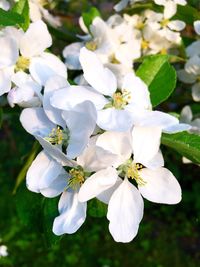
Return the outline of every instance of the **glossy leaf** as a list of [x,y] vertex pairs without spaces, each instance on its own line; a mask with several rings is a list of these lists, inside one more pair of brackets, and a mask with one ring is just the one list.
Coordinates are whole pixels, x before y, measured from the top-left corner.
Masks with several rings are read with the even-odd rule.
[[176,72],[174,68],[170,65],[169,61],[169,57],[166,55],[154,55],[146,58],[142,64],[140,66],[136,73],[148,86],[150,93],[151,101],[153,106],[156,106],[166,100],[172,93],[175,88],[176,84]]
[[28,0],[20,0],[13,6],[12,11],[17,13],[21,15],[23,17],[24,21],[23,23],[20,23],[20,26],[24,29],[22,30],[27,30],[27,27],[28,29],[30,23],[29,10],[29,5]]

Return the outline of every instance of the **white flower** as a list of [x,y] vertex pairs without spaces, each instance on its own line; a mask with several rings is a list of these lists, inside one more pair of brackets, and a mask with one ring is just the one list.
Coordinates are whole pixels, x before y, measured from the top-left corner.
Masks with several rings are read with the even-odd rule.
[[105,68],[98,58],[95,53],[82,47],[80,55],[80,60],[83,70],[85,79],[92,87],[71,86],[68,90],[64,89],[54,93],[53,97],[50,99],[53,106],[67,110],[73,105],[80,103],[86,100],[92,101],[97,110],[97,125],[101,128],[105,130],[126,131],[131,128],[133,124],[132,122],[133,113],[138,112],[138,109],[147,109],[151,106],[148,88],[140,78],[135,76],[133,72],[126,75],[123,81],[122,90],[118,92],[117,89],[117,80],[114,74],[107,68]]
[[171,20],[169,19],[173,16],[171,14],[170,16],[167,14],[157,13],[153,11],[148,11],[147,19],[146,24],[154,30],[156,30],[161,36],[166,38],[167,40],[176,44],[180,44],[181,40],[180,33],[178,33],[184,29],[186,24],[182,21],[178,20]]
[[42,97],[41,93],[42,87],[33,80],[30,75],[29,75],[24,72],[20,71],[12,75],[12,81],[16,86],[10,90],[7,96],[8,101],[11,107],[14,107],[16,103],[17,104],[22,107],[28,107],[41,106],[42,101]]
[[51,25],[54,27],[58,27],[61,26],[61,23],[58,17],[55,17],[49,13],[47,9],[44,8],[42,2],[44,1],[38,0],[31,0],[29,1],[30,13],[30,17],[33,22],[35,22],[42,19],[43,17],[45,21],[46,21]]
[[3,245],[0,245],[0,258],[3,257],[7,257],[8,255],[8,251],[7,246]]
[[194,27],[195,31],[199,36],[200,34],[200,20],[194,22]]
[[1,0],[0,4],[0,8],[1,8],[7,11],[7,9],[8,11],[10,7],[10,3],[6,0]]
[[142,2],[145,0],[121,0],[119,3],[114,6],[115,11],[119,12],[120,11],[125,8],[126,8],[126,7],[130,1],[131,4],[138,2]]
[[193,114],[191,109],[190,106],[185,106],[182,110],[180,114],[180,121],[184,123],[186,123],[192,126],[192,129],[191,127],[190,132],[194,132],[195,133],[200,134],[200,118],[197,118],[193,119]]
[[165,17],[169,18],[176,14],[177,10],[177,5],[181,5],[183,6],[187,4],[187,1],[185,0],[154,0],[154,1],[157,5],[161,5],[164,6],[164,13]]
[[184,67],[184,69],[177,71],[178,77],[182,82],[189,84],[193,84],[192,87],[192,96],[195,102],[196,101],[200,101],[200,84],[199,80],[200,76],[200,56],[196,55],[192,56],[194,57],[189,58]]
[[[124,149],[123,145],[130,142],[130,137],[126,134],[111,132],[100,135],[99,140],[97,139],[96,145],[103,148],[105,153],[111,153],[116,155],[118,160],[123,158],[124,162],[123,164],[121,160],[121,165],[115,166],[116,169],[118,166],[119,175],[124,177],[124,180],[118,176],[114,185],[106,189],[100,181],[95,177],[89,177],[80,188],[79,195],[79,200],[84,202],[94,197],[95,197],[108,204],[108,211],[107,218],[110,220],[109,229],[116,242],[129,242],[136,236],[139,226],[139,224],[143,216],[143,201],[141,195],[145,198],[153,202],[159,203],[174,204],[178,203],[181,199],[181,189],[176,179],[170,171],[162,167],[164,163],[163,160],[162,155],[159,150],[159,144],[155,145],[153,131],[144,128],[143,133],[150,131],[151,133],[148,140],[144,139],[144,134],[137,142],[136,135],[133,138],[132,147],[134,155],[134,160],[128,160],[130,156],[130,152],[124,155],[123,150]],[[140,158],[144,167],[144,162],[148,162],[149,168],[142,168],[138,161]],[[138,190],[131,182],[127,179],[134,179],[138,185]],[[139,145],[141,148],[143,144],[146,150],[143,149],[143,155],[139,149]],[[111,181],[111,174],[108,173],[108,177]],[[87,152],[82,157],[87,158]],[[109,140],[113,140],[112,144]]]

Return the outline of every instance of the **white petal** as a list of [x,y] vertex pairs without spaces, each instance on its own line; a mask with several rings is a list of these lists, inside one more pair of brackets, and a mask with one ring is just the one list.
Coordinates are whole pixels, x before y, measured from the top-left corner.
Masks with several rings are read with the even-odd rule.
[[178,182],[174,176],[168,169],[164,168],[160,168],[156,170],[151,170],[146,168],[139,171],[139,172],[142,178],[146,183],[145,185],[141,186],[139,186],[139,190],[143,196],[144,198],[148,199],[148,200],[156,203],[173,204],[179,203],[181,200],[181,188]]
[[43,105],[44,111],[49,119],[54,123],[63,127],[65,126],[65,123],[61,116],[61,111],[53,107],[50,102],[50,99],[54,92],[60,89],[69,85],[65,78],[64,78],[60,76],[52,76],[47,82],[44,89]]
[[53,180],[57,178],[61,171],[62,167],[62,165],[61,165],[54,160],[43,151],[41,152],[40,152],[32,163],[28,170],[26,178],[26,184],[28,189],[34,192],[40,192],[40,188],[47,187],[51,184]]
[[96,198],[106,204],[108,204],[110,200],[111,197],[115,191],[120,186],[123,181],[120,177],[118,177],[116,182],[113,186],[99,194]]
[[123,84],[122,87],[122,93],[125,89],[128,92],[130,92],[130,96],[131,98],[129,101],[129,103],[146,109],[151,108],[150,93],[149,93],[147,85],[138,77],[133,74],[135,73],[128,73],[124,78]]
[[67,166],[72,167],[77,166],[76,162],[69,159],[61,150],[61,148],[55,145],[53,145],[40,136],[36,135],[35,136],[35,137],[39,142],[43,148],[46,152],[48,154],[54,159],[58,162],[64,166]]
[[169,133],[171,134],[180,132],[185,131],[187,131],[191,129],[191,125],[183,123],[178,123],[180,124],[173,125],[164,129],[163,130],[164,133]]
[[119,156],[119,160],[118,165],[122,164],[123,163],[130,158],[131,154],[132,154],[131,141],[131,136],[129,132],[122,132],[124,133],[118,132],[106,132],[102,134],[97,138],[97,140],[96,145],[110,152]]
[[55,128],[55,124],[54,124],[48,119],[43,110],[43,108],[28,108],[23,110],[20,116],[20,121],[22,125],[28,133],[35,135],[40,135],[46,137],[50,133],[53,128]]
[[11,78],[14,72],[14,69],[11,67],[7,68],[5,68],[1,70],[0,71],[0,96],[4,94],[5,93],[9,92],[11,88]]
[[108,168],[103,170],[101,170],[99,171],[94,174],[88,178],[86,180],[81,187],[79,191],[79,201],[84,202],[89,200],[95,197],[104,191],[108,189],[113,186],[116,182],[118,177],[118,173],[116,169],[111,167]]
[[161,150],[159,150],[157,154],[149,161],[145,162],[145,167],[146,167],[150,169],[156,169],[164,166],[164,160]]
[[105,68],[98,58],[96,54],[90,51],[85,48],[82,48],[80,52],[80,57],[79,59],[84,73],[84,77],[87,81],[94,89],[103,94],[106,95],[112,96],[112,94],[116,91],[117,87],[117,81],[115,76],[109,69]]
[[191,106],[185,106],[182,110],[180,116],[180,121],[186,123],[190,123],[192,121],[193,115],[192,111],[190,107]]
[[196,76],[195,74],[186,72],[183,68],[182,70],[178,70],[177,73],[179,80],[187,84],[187,83],[190,84],[194,83],[195,82],[197,77]]
[[97,116],[95,107],[94,106],[90,101],[86,101],[82,103],[75,106],[72,110],[63,112],[62,115],[70,132],[70,138],[68,143],[67,152],[67,156],[70,158],[74,158],[81,154],[85,148],[89,141],[89,139],[95,129]]
[[108,212],[107,217],[110,222],[109,227],[110,232],[112,235],[115,241],[120,242],[129,242],[137,235],[139,224],[143,216],[143,209],[144,207],[143,200],[138,190],[126,179],[125,179],[118,188],[113,194],[110,200],[108,207]]
[[15,64],[19,55],[18,48],[16,41],[12,38],[8,37],[0,37],[1,56],[0,59],[0,69],[3,68],[11,66]]
[[196,55],[199,55],[200,57],[200,41],[198,40],[194,42],[186,48],[186,50],[188,57],[192,57]]
[[168,27],[172,30],[178,31],[182,31],[185,27],[186,26],[185,22],[178,20],[173,20],[174,21],[170,21],[168,24]]
[[141,113],[141,117],[138,116],[138,120],[135,119],[135,123],[137,126],[150,127],[160,127],[163,129],[175,125],[179,123],[178,119],[171,115],[163,112],[157,111],[149,111],[147,112]]
[[104,130],[111,131],[125,132],[129,130],[133,126],[133,122],[132,117],[130,112],[126,110],[120,110],[113,108],[108,108],[106,109],[105,109],[98,111],[97,125]]
[[197,76],[200,75],[200,57],[197,55],[194,56],[188,60],[186,64],[185,63],[185,68],[186,72],[188,72],[189,73]]
[[67,78],[67,72],[65,64],[56,56],[50,53],[45,52],[41,54],[40,55],[40,56],[32,58],[31,61],[29,68],[30,73],[35,80],[41,85],[45,85],[45,84],[49,78],[56,75],[64,77],[66,80]]
[[80,49],[85,45],[81,42],[75,42],[77,43],[73,43],[65,47],[63,51],[63,56],[65,59],[65,63],[67,67],[68,68],[72,70],[78,70],[83,68],[81,66],[79,60]]
[[161,132],[162,132],[160,127],[140,127],[136,126],[133,128],[132,135],[132,144],[134,156],[134,160],[135,162],[143,164],[144,166],[151,160],[155,157],[159,150],[161,137]]
[[64,233],[71,234],[77,231],[81,226],[84,222],[86,218],[86,210],[87,204],[85,203],[80,203],[78,200],[78,192],[70,189],[65,192],[62,195],[59,202],[59,210],[60,214],[59,216],[55,218],[53,225],[53,230],[54,234],[59,235],[66,234]]
[[173,2],[173,1],[169,1],[165,3],[164,6],[164,18],[167,19],[168,19],[175,15],[177,10],[177,6],[176,3]]
[[104,169],[108,167],[113,166],[117,167],[118,165],[119,158],[118,156],[107,151],[100,147],[93,145],[89,145],[83,152],[78,158],[77,156],[77,161],[78,165],[81,165],[85,170],[90,172],[97,171]]
[[119,3],[114,6],[115,11],[118,12],[119,12],[123,9],[128,5],[129,0],[121,0]]
[[75,107],[76,105],[88,100],[92,102],[98,110],[103,108],[108,102],[108,100],[103,96],[97,92],[94,91],[91,87],[87,86],[70,86],[63,89],[56,91],[51,98],[51,103],[54,107],[65,110],[69,110]]
[[194,22],[194,27],[195,31],[199,36],[200,34],[200,21],[199,20]]
[[199,102],[200,100],[200,83],[199,82],[197,83],[193,86],[192,87],[192,94],[193,100]]
[[61,174],[55,180],[54,179],[52,183],[47,186],[49,187],[42,188],[40,189],[40,193],[44,196],[50,198],[51,198],[55,197],[59,195],[64,191],[68,184],[68,178],[67,174]]
[[31,23],[28,29],[24,35],[21,39],[20,44],[20,51],[22,55],[23,56],[29,58],[40,55],[44,50],[52,45],[52,40],[51,36],[48,31],[46,24],[42,21],[41,22],[40,20],[33,23]]

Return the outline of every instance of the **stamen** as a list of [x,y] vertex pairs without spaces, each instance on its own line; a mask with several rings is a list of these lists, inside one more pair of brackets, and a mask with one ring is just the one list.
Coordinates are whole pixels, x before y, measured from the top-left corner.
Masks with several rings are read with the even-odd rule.
[[67,132],[62,130],[63,129],[59,129],[61,128],[59,127],[52,129],[52,132],[48,135],[50,136],[43,138],[52,144],[53,145],[66,145],[68,141],[69,137]]
[[141,186],[142,186],[146,184],[146,183],[140,175],[139,172],[143,167],[142,165],[138,163],[135,163],[131,162],[133,163],[128,163],[125,169],[125,175],[130,179],[134,179],[140,187]]
[[162,27],[165,27],[169,24],[170,20],[168,19],[163,19],[160,23]]
[[76,169],[74,168],[72,168],[69,172],[69,173],[71,177],[69,180],[67,188],[68,187],[69,187],[75,190],[76,189],[78,188],[84,183],[85,179],[85,175],[83,169],[80,167]]
[[143,39],[141,43],[142,50],[143,49],[145,50],[149,48],[149,42],[147,40]]
[[96,42],[94,41],[90,41],[86,43],[85,46],[88,50],[95,51],[96,50],[98,46]]
[[24,71],[28,69],[30,64],[30,60],[29,59],[22,56],[21,55],[18,59],[18,61],[16,63],[15,69],[16,73],[18,71]]

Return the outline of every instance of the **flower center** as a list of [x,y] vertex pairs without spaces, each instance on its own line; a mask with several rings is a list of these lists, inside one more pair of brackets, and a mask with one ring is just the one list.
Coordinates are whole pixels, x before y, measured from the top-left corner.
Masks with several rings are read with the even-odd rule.
[[48,137],[45,137],[44,139],[49,142],[53,145],[67,145],[69,138],[69,134],[68,132],[63,130],[59,127],[55,128],[54,127]]
[[142,186],[146,184],[146,183],[141,176],[139,172],[143,167],[143,165],[140,165],[142,164],[132,162],[132,160],[128,160],[128,162],[123,165],[120,166],[119,169],[123,174],[123,175],[129,179],[134,179],[140,187],[141,186]]
[[97,48],[98,47],[97,42],[94,41],[90,41],[86,43],[85,46],[88,50],[95,51]]
[[167,54],[167,49],[166,48],[162,48],[160,51],[160,54],[165,55]]
[[160,23],[162,27],[165,27],[169,24],[170,20],[168,19],[163,19]]
[[136,29],[141,30],[144,28],[145,24],[141,21],[139,21],[136,26]]
[[75,169],[76,168],[72,168],[69,172],[70,176],[71,176],[68,183],[68,187],[69,187],[75,190],[76,189],[84,183],[85,179],[85,175],[83,170],[82,167],[78,167]]
[[30,64],[30,60],[29,59],[22,56],[19,56],[17,63],[16,61],[15,71],[24,71],[28,69]]
[[116,58],[114,54],[112,54],[109,58],[110,63],[115,64],[120,64],[120,61],[117,59]]
[[149,42],[147,40],[143,39],[141,43],[142,50],[143,49],[145,50],[149,48]]

